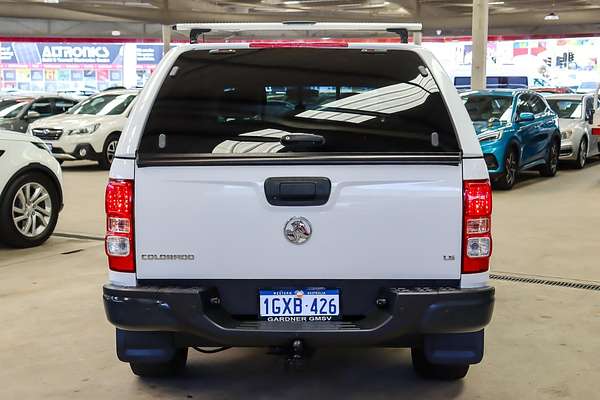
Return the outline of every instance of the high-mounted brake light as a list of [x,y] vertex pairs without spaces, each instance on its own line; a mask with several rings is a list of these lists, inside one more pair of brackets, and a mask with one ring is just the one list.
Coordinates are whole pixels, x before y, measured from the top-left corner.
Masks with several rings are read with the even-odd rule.
[[464,181],[464,201],[463,242],[462,274],[485,272],[489,269],[489,262],[492,251],[491,222],[492,206],[492,192],[489,180]]
[[105,207],[107,219],[105,242],[105,249],[108,257],[109,267],[112,270],[122,272],[135,272],[133,214],[133,205],[134,183],[130,180],[118,180],[110,179],[106,188],[105,199]]
[[348,43],[344,41],[256,41],[249,44],[249,48],[327,48],[344,47],[348,47]]

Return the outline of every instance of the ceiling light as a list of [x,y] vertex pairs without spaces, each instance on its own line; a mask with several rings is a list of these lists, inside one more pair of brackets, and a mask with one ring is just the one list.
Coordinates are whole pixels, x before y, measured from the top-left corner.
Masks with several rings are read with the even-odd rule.
[[111,33],[112,36],[120,36],[121,34],[122,33],[118,30],[113,30]]
[[549,21],[556,21],[560,19],[560,17],[556,14],[553,12],[552,12],[548,14],[544,17],[544,20]]
[[440,36],[442,34],[442,30],[440,29],[438,29],[435,31],[436,35]]
[[53,4],[58,4],[59,2],[59,0],[44,0],[44,3]]
[[503,5],[506,3],[503,1],[491,1],[487,4],[492,5]]

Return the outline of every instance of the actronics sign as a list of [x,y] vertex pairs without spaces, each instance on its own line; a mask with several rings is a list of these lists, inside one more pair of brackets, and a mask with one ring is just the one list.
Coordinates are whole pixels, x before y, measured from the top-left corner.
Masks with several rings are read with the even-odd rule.
[[106,45],[91,46],[55,45],[41,45],[41,59],[43,63],[94,63],[98,64],[103,63],[111,63],[113,57],[111,57],[115,52],[111,53],[111,49]]
[[4,64],[19,65],[62,64],[92,64],[99,65],[122,64],[123,52],[123,45],[119,44],[110,44],[96,43],[84,44],[50,43],[12,42],[0,43],[0,62]]

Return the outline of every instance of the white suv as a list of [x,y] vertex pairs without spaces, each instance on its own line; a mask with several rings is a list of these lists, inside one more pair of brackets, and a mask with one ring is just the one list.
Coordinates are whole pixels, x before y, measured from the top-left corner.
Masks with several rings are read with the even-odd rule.
[[309,349],[330,346],[411,347],[415,370],[423,376],[450,379],[464,378],[470,365],[482,361],[485,327],[491,319],[495,291],[488,284],[491,249],[491,191],[486,165],[469,116],[442,66],[427,49],[404,44],[328,43],[215,43],[180,46],[167,55],[147,85],[119,143],[106,192],[109,281],[103,288],[106,317],[117,327],[117,354],[139,376],[175,374],[185,366],[189,347],[286,347],[294,360]]
[[44,140],[50,147],[55,157],[61,161],[84,159],[98,161],[101,167],[106,169],[110,168],[120,136],[139,90],[110,90],[91,97],[81,102],[63,114],[39,120],[30,125],[28,132]]
[[45,144],[39,139],[20,133],[0,130],[0,242],[16,247],[30,247],[42,244],[53,233],[63,203],[62,188],[62,175],[60,166],[51,154]]

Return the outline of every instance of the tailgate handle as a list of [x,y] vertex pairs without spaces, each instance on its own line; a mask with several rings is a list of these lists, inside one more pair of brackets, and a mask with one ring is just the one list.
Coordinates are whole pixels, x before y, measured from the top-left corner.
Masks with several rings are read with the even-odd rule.
[[264,185],[265,194],[269,204],[276,206],[318,206],[326,204],[329,198],[331,190],[331,183],[328,178],[320,177],[272,177],[266,179]]

